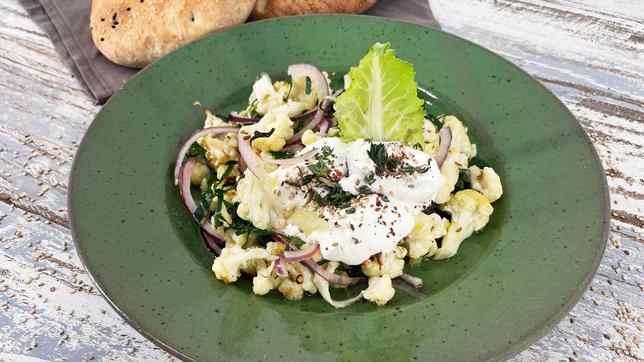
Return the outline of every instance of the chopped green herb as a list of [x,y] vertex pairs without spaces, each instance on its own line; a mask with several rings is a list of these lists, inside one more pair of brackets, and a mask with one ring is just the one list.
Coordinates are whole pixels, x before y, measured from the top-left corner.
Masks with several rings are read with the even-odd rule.
[[371,143],[370,149],[367,153],[374,163],[376,173],[380,174],[384,173],[388,163],[388,156],[387,151],[383,143]]
[[298,237],[292,236],[288,237],[288,238],[295,247],[300,248],[306,243],[301,239]]
[[204,218],[206,218],[209,212],[210,205],[212,201],[213,194],[209,192],[202,193],[202,199],[198,204],[196,209],[193,215],[194,219],[200,224]]
[[333,188],[336,186],[336,183],[325,177],[319,177],[318,180],[321,183],[325,186]]
[[231,217],[232,221],[230,228],[234,231],[236,235],[240,235],[248,233],[253,233],[259,236],[266,236],[272,234],[272,232],[258,228],[248,221],[245,220],[238,216],[237,211],[239,204],[237,203],[230,206],[227,210]]
[[468,170],[466,169],[459,169],[459,175],[457,181],[455,185],[455,190],[459,190],[464,189],[466,188],[466,184],[470,184],[470,179]]
[[423,148],[421,144],[419,143],[415,143],[413,146],[414,149],[416,150],[423,151]]
[[425,173],[429,171],[430,167],[429,165],[424,165],[416,168],[416,172],[421,173],[421,174]]
[[347,209],[344,211],[348,214],[354,214],[356,211],[355,207],[352,207]]
[[205,153],[206,155],[206,150],[200,145],[196,142],[194,142],[189,148],[185,155],[188,157],[199,157],[205,160],[206,158]]
[[375,176],[374,172],[371,172],[365,176],[364,181],[367,185],[372,185],[375,181]]
[[215,208],[213,216],[214,224],[214,228],[220,227],[222,223],[226,221],[223,216],[222,211],[221,212],[223,205],[223,194],[222,190],[217,189],[219,190],[215,190],[216,200]]
[[389,158],[387,161],[386,168],[390,170],[394,170],[395,169],[399,166],[400,162],[398,159],[393,158]]
[[354,244],[358,244],[361,243],[361,240],[358,239],[354,237],[352,237],[352,242],[353,240]]
[[370,187],[366,185],[363,185],[358,188],[359,193],[363,194],[367,194],[372,192],[372,191]]
[[329,175],[330,171],[328,167],[323,160],[319,159],[316,163],[308,164],[306,166],[313,175],[313,176],[318,177],[325,177]]
[[302,178],[302,185],[306,185],[310,183],[310,182],[314,180],[315,176],[313,175],[307,175]]
[[258,102],[256,99],[250,106],[248,110],[248,115],[253,118],[260,118],[262,115],[257,112],[257,106]]
[[401,170],[402,172],[411,174],[412,173],[416,172],[416,167],[415,167],[408,165],[409,166],[404,166]]
[[330,156],[336,156],[334,155],[333,154],[333,148],[332,148],[328,146],[323,146],[321,150],[322,151],[321,154],[323,158],[327,158]]
[[312,189],[309,191],[313,197],[314,200],[317,204],[321,206],[324,204],[324,200],[320,194],[316,191],[313,189]]
[[341,207],[345,205],[351,201],[353,195],[349,193],[344,191],[340,188],[336,188],[338,189],[332,190],[336,192],[329,192],[325,198],[326,203],[334,206]]
[[275,159],[284,159],[291,158],[295,155],[294,154],[293,152],[285,151],[270,151],[271,156]]
[[387,196],[385,195],[380,195],[380,197],[383,201],[388,202],[389,202],[389,200]]
[[227,167],[221,176],[218,182],[217,183],[217,187],[221,187],[225,182],[237,163],[237,162],[233,160],[226,162]]
[[319,194],[314,188],[309,191],[313,198],[316,203],[321,206],[347,207],[352,199],[353,195],[343,190],[340,186],[333,184],[335,185],[326,191],[328,191],[324,197]]

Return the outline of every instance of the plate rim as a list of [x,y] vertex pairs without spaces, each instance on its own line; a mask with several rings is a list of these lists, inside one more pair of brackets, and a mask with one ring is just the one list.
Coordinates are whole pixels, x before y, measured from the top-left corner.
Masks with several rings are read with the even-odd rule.
[[443,34],[475,47],[516,69],[528,77],[554,99],[574,121],[575,126],[580,132],[584,140],[589,146],[594,162],[598,167],[600,172],[603,213],[601,238],[604,242],[604,247],[597,248],[591,267],[570,297],[557,311],[528,333],[504,349],[497,356],[492,356],[487,360],[496,361],[506,360],[520,353],[546,336],[577,304],[585,293],[596,274],[604,254],[609,233],[611,219],[610,214],[611,210],[610,195],[603,165],[595,147],[590,138],[576,117],[557,95],[556,95],[541,82],[522,68],[495,52],[483,46],[464,38],[441,29],[428,27],[406,21],[377,16],[357,14],[306,14],[300,15],[274,18],[244,23],[208,34],[200,38],[183,45],[139,70],[133,77],[115,91],[94,117],[85,131],[81,140],[78,145],[69,174],[67,204],[70,233],[78,256],[84,269],[95,287],[114,311],[134,329],[163,350],[177,357],[187,361],[198,361],[198,360],[172,347],[146,330],[137,319],[126,314],[119,307],[103,289],[88,266],[75,226],[73,201],[75,177],[79,152],[86,142],[88,134],[95,125],[96,121],[112,102],[114,98],[123,88],[146,72],[150,71],[156,64],[204,39],[215,37],[221,34],[257,24],[261,24],[284,21],[296,21],[302,19],[311,19],[332,17],[361,18],[369,21],[397,23]]

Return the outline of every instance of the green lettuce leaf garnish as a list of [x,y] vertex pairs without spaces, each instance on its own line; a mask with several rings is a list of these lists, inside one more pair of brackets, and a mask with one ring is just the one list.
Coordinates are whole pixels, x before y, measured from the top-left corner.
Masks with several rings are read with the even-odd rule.
[[335,105],[335,115],[341,132],[341,136],[346,142],[361,138],[377,141],[400,141],[410,145],[423,141],[422,131],[424,120],[423,101],[417,97],[417,84],[414,79],[415,72],[412,65],[396,57],[395,50],[391,49],[389,43],[376,43],[360,61],[358,67],[352,67],[350,71],[351,83],[347,90],[337,98]]

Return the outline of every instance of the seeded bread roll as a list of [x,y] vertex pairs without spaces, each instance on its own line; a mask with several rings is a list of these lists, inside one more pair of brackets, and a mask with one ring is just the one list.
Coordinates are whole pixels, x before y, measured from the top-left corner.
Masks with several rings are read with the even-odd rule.
[[242,23],[246,20],[255,4],[255,0],[93,0],[90,18],[90,27],[94,43],[105,56],[115,63],[136,68],[142,67],[183,45],[204,35],[220,29]]
[[348,13],[359,14],[369,9],[376,1],[376,0],[278,0],[257,0],[251,16],[252,19],[264,19],[283,16],[308,14],[323,13]]

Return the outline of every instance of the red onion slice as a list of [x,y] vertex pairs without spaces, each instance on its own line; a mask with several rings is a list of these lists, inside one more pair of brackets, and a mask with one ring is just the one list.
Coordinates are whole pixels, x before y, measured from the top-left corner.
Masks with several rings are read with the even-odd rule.
[[401,290],[410,295],[419,299],[427,298],[428,294],[426,292],[423,287],[416,288],[404,281],[400,278],[396,278],[392,280],[392,285],[396,290]]
[[355,284],[364,280],[364,277],[352,277],[342,276],[329,271],[322,266],[309,259],[307,260],[303,260],[302,263],[304,264],[325,280],[332,284],[338,285],[347,286]]
[[439,149],[436,156],[436,161],[439,168],[441,167],[445,160],[447,156],[452,139],[452,133],[449,127],[442,127],[438,133],[440,140]]
[[318,126],[323,119],[325,118],[323,109],[318,109],[313,119],[299,131],[292,136],[287,142],[288,145],[295,143],[300,141],[302,136],[307,130],[311,130]]
[[190,146],[199,138],[210,134],[215,135],[225,134],[232,133],[236,133],[240,130],[235,127],[208,127],[210,128],[205,128],[196,132],[188,138],[188,139],[182,146],[178,154],[175,162],[174,177],[174,182],[177,186],[179,182],[179,173],[183,163],[183,161]]
[[319,132],[321,136],[326,136],[330,127],[330,123],[331,123],[330,119],[326,118],[325,118],[323,122],[322,121],[319,127]]
[[288,273],[284,264],[285,263],[283,259],[284,258],[278,258],[275,262],[275,268],[277,276],[281,278],[285,278],[288,277]]
[[[347,277],[335,274],[331,271],[326,270],[323,266],[319,265],[310,259],[307,259],[300,261],[305,265],[321,277],[328,282],[332,284],[346,286],[358,283],[365,279],[362,277]],[[290,243],[286,238],[278,234],[274,234],[273,237],[274,240],[288,246],[293,250],[299,250],[294,245]]]
[[191,175],[191,171],[194,166],[198,161],[198,158],[194,157],[191,157],[184,163],[180,169],[180,173],[179,177],[180,183],[179,187],[180,195],[185,206],[188,211],[192,214],[196,211],[197,207],[191,194],[190,187],[191,183],[190,179]]
[[422,289],[423,287],[423,280],[420,278],[404,273],[400,275],[400,279],[402,280],[411,286],[417,289]]
[[263,152],[260,157],[263,161],[280,165],[294,165],[299,163],[310,159],[320,151],[318,149],[314,149],[303,154],[299,156],[294,157],[285,159],[277,159],[271,158],[266,155]]
[[323,73],[316,67],[310,64],[299,63],[301,64],[293,64],[288,67],[287,74],[293,77],[301,76],[305,76],[311,79],[312,84],[314,84],[316,88],[318,95],[318,103],[323,99],[329,95],[329,87],[328,82]]
[[313,117],[314,117],[317,112],[318,112],[318,108],[316,107],[304,113],[296,116],[290,117],[291,121],[295,122],[298,121]]
[[286,151],[296,153],[300,151],[306,147],[303,144],[299,143],[293,143],[295,144],[288,145],[283,148],[283,151]]
[[256,177],[260,179],[266,174],[261,162],[261,160],[254,148],[252,146],[250,140],[250,136],[240,133],[237,134],[237,139],[239,154],[239,160],[243,159],[246,166]]
[[244,117],[239,115],[235,112],[232,112],[228,115],[227,119],[228,121],[241,124],[252,124],[256,123],[260,121],[260,118],[254,117]]
[[318,289],[323,299],[336,308],[343,308],[348,306],[358,301],[363,297],[362,292],[351,298],[341,301],[337,301],[333,300],[330,294],[329,286],[329,282],[325,278],[321,276],[316,274],[314,277],[314,283]]
[[[191,157],[183,164],[180,170],[179,187],[180,195],[184,205],[191,215],[193,215],[197,208],[196,204],[190,192],[190,181],[191,171],[194,165],[198,162],[198,158],[194,157]],[[202,224],[200,222],[201,231],[205,233],[217,241],[225,244],[225,238],[220,234],[214,231],[213,230],[212,225],[209,220]]]
[[209,234],[204,230],[200,228],[200,234],[203,242],[206,247],[210,252],[216,256],[219,256],[221,253],[221,248],[220,244],[224,244],[226,242],[222,239],[218,239]]
[[319,245],[316,243],[306,249],[294,250],[289,250],[284,252],[284,257],[287,262],[295,262],[300,261],[311,258],[319,249]]

